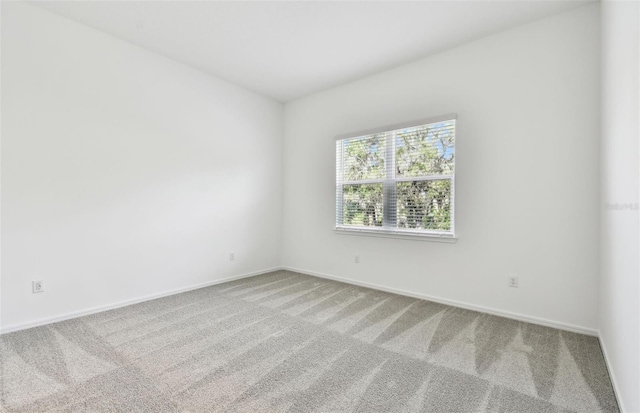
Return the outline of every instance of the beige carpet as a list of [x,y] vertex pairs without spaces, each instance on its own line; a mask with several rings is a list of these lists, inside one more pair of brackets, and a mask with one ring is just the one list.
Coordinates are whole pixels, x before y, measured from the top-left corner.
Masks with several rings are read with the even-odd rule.
[[51,325],[0,336],[0,411],[13,412],[355,412],[614,412],[618,410],[597,338],[581,335],[284,271],[280,271],[193,291]]

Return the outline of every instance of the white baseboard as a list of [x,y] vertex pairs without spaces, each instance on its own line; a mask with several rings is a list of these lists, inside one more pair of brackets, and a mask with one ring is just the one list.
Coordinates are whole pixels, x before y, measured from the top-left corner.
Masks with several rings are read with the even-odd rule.
[[424,294],[417,293],[370,283],[358,281],[346,278],[293,267],[281,266],[239,275],[154,294],[110,304],[22,323],[1,327],[0,334],[4,334],[30,328],[44,325],[122,307],[167,296],[253,276],[280,270],[286,270],[360,286],[425,300],[433,301],[444,304],[499,316],[512,319],[555,328],[562,330],[599,337],[598,331],[593,329],[525,315],[462,302]]
[[214,285],[275,271],[280,270],[280,266],[267,269],[225,278],[158,293],[105,305],[72,312],[22,323],[5,326],[0,328],[0,334],[4,334],[35,327],[97,313],[155,299],[164,297],[189,291]]
[[601,336],[600,335],[599,340],[600,345],[604,358],[606,367],[607,367],[609,377],[610,377],[614,394],[616,398],[620,412],[627,412],[627,411],[623,404],[622,400],[619,395],[618,388],[619,388],[617,382],[616,377],[611,367],[610,358],[609,358],[606,346]]
[[506,311],[462,302],[424,294],[416,293],[375,284],[350,279],[287,266],[283,266],[281,269],[333,280],[364,287],[388,292],[401,295],[436,302],[443,304],[503,317],[572,332],[598,337],[599,334],[597,330],[589,328],[521,314]]

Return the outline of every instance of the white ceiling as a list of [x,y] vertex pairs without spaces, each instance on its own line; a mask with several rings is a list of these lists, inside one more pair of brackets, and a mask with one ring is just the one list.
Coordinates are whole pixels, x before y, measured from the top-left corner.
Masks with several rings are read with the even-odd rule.
[[237,1],[60,1],[32,2],[38,6],[159,53],[279,101],[286,102],[341,84],[413,61],[437,52],[546,16],[584,5],[590,1],[477,1],[390,1],[386,2],[278,1],[241,2]]

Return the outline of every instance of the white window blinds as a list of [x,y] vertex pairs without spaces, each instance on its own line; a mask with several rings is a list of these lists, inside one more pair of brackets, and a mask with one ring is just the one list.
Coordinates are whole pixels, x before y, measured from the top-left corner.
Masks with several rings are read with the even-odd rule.
[[422,235],[454,236],[455,125],[455,115],[450,115],[441,119],[405,127],[395,127],[391,130],[337,139],[336,144],[336,228],[341,229]]

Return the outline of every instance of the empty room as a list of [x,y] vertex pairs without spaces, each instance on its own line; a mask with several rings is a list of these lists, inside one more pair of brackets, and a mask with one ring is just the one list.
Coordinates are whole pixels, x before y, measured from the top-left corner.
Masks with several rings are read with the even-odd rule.
[[0,221],[0,413],[21,412],[439,412],[640,412],[640,2],[635,0],[379,1],[84,1],[1,1],[0,58],[1,172]]

